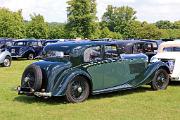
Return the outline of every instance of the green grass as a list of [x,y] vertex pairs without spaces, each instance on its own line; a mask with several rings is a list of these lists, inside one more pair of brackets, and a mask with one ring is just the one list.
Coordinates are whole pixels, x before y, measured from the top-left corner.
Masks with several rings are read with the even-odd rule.
[[6,68],[0,67],[0,120],[30,120],[28,119],[36,120],[51,120],[49,119],[58,120],[87,120],[85,119],[92,120],[121,120],[119,119],[126,120],[172,120],[180,120],[180,83],[175,83],[170,85],[167,90],[161,91],[151,91],[150,86],[144,86],[135,90],[131,90],[118,92],[107,94],[92,96],[86,101],[82,103],[76,104],[68,104],[63,97],[55,98],[47,100],[44,100],[33,97],[22,96],[18,96],[15,89],[20,83],[21,76],[23,71],[27,65],[34,61],[19,60],[19,61],[15,60],[17,61],[13,61],[11,68]]

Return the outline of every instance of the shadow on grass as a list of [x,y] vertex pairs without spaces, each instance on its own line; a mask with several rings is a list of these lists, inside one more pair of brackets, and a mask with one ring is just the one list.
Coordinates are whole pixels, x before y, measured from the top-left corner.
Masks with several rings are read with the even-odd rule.
[[[17,96],[19,97],[15,97],[14,100],[15,101],[31,104],[34,103],[42,103],[54,105],[63,104],[67,104],[67,102],[65,98],[66,97],[53,97],[48,99],[44,99],[35,97],[21,96]],[[96,95],[90,95],[88,99],[98,99],[109,98],[114,97],[127,95],[136,93],[140,93],[148,91],[149,91],[153,90],[149,87],[140,87],[136,89],[125,90],[116,92],[107,93]]]
[[145,87],[147,86],[143,87],[139,87],[135,89],[124,90],[115,92],[107,93],[100,94],[96,95],[90,97],[90,99],[97,99],[108,98],[120,96],[124,96],[132,94],[140,93],[148,91],[152,91],[153,90],[149,87]]
[[63,97],[54,97],[46,99],[42,98],[40,98],[32,96],[18,96],[14,98],[14,101],[16,101],[30,104],[35,103],[41,103],[45,104],[43,103],[48,104],[55,105],[62,104],[66,104],[67,103],[65,98]]
[[[30,61],[32,60],[28,60],[27,58],[13,58],[12,61]],[[36,60],[40,60],[38,59],[33,59]]]

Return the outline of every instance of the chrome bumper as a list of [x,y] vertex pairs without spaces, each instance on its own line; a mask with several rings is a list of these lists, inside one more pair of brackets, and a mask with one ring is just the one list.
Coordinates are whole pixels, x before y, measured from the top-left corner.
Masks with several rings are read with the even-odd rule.
[[33,89],[29,87],[22,87],[18,86],[17,89],[19,95],[23,95],[32,96],[45,97],[51,97],[52,96],[51,92],[35,92],[34,89]]

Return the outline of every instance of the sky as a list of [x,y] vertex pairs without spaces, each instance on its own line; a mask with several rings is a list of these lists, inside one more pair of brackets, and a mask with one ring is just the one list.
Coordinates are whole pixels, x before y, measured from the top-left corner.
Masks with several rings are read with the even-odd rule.
[[[124,6],[129,6],[133,8],[137,13],[136,15],[138,20],[142,21],[146,21],[151,23],[155,22],[159,20],[164,20],[175,21],[180,20],[180,0],[96,0],[97,2],[97,17],[98,17],[100,21],[102,16],[105,11],[106,11],[107,5],[112,5],[117,7]],[[43,15],[46,21],[49,22],[66,22],[67,20],[67,16],[66,7],[68,6],[66,2],[69,0],[0,0],[0,7],[4,7],[8,8],[13,11],[18,11],[16,10],[22,9],[23,13],[22,13],[25,20],[30,20],[30,16],[29,15],[34,13]]]

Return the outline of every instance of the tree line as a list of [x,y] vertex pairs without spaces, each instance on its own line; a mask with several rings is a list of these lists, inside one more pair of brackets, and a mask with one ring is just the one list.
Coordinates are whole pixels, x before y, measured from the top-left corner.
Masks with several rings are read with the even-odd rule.
[[75,38],[83,38],[94,39],[103,38],[124,39],[163,39],[161,38],[168,39],[168,38],[175,39],[180,39],[180,20],[173,22],[166,20],[161,20],[154,23],[149,23],[145,21],[144,22],[138,21],[136,15],[136,11],[132,8],[128,6],[115,7],[111,5],[108,5],[106,11],[103,15],[100,21],[98,19],[96,15],[97,12],[96,7],[96,0],[70,0],[66,3],[68,4],[67,11],[67,23],[51,23],[45,22],[44,17],[39,14],[34,14],[30,15],[31,20],[29,21],[24,20],[22,16],[22,10],[15,12],[11,11],[6,8],[0,8],[0,37],[17,38],[25,38],[48,39],[55,39],[64,38],[68,39]]

